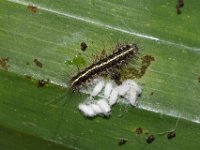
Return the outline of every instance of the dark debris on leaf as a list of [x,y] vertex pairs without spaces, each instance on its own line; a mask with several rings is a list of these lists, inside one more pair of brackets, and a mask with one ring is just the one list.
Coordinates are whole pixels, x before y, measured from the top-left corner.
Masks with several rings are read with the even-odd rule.
[[181,13],[181,9],[184,5],[184,0],[178,0],[177,4],[176,5],[176,10],[178,15],[182,14]]
[[119,138],[118,145],[120,146],[126,144],[128,140],[123,138],[121,138],[120,140]]
[[149,135],[148,137],[147,135],[146,141],[148,144],[152,143],[155,139],[154,135]]
[[88,46],[87,45],[85,42],[82,42],[80,46],[81,46],[81,50],[84,51],[86,50]]
[[38,10],[38,8],[37,7],[32,5],[28,5],[27,7],[29,11],[30,10],[32,13],[36,13]]
[[35,65],[41,68],[43,67],[43,65],[38,59],[34,59],[34,63],[37,64]]
[[143,129],[141,127],[137,127],[139,128],[136,128],[135,133],[136,131],[136,135],[139,135],[143,133]]
[[169,139],[174,139],[172,138],[176,137],[176,132],[174,131],[170,131],[172,132],[168,132],[167,137]]
[[38,80],[38,87],[43,87],[47,84],[49,83],[49,79],[45,80],[41,79],[42,80]]
[[0,67],[5,70],[8,70],[9,65],[8,64],[9,58],[8,57],[4,58],[1,58],[0,56]]

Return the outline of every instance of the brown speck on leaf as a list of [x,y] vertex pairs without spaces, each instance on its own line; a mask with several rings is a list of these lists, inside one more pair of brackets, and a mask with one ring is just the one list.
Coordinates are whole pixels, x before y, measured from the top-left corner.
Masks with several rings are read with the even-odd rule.
[[152,135],[150,135],[146,138],[146,142],[149,144],[152,143],[155,139],[156,138]]
[[81,45],[81,50],[84,51],[86,50],[88,46],[87,45],[85,42],[82,42]]
[[177,4],[176,5],[176,10],[178,15],[182,14],[181,13],[181,9],[184,5],[184,0],[178,0]]
[[174,131],[170,131],[172,132],[168,132],[167,137],[168,139],[172,139],[172,138],[176,137],[176,132]]
[[8,64],[9,58],[1,58],[0,56],[0,65],[2,69],[7,70],[8,70],[9,65]]
[[123,138],[121,138],[120,140],[119,138],[118,145],[120,146],[126,144],[128,140]]
[[135,131],[137,136],[138,135],[139,135],[143,133],[143,129],[140,127],[138,127]]
[[181,9],[184,5],[184,0],[178,0],[177,6],[178,5]]
[[198,81],[200,84],[200,77],[198,77]]
[[39,9],[35,6],[30,4],[30,5],[27,6],[28,10],[29,10],[33,13],[36,13],[38,10]]
[[42,68],[43,65],[42,64],[39,60],[35,59],[34,58],[34,62],[38,67]]
[[178,6],[177,4],[176,6],[176,10],[178,15],[182,14],[181,13],[181,10]]

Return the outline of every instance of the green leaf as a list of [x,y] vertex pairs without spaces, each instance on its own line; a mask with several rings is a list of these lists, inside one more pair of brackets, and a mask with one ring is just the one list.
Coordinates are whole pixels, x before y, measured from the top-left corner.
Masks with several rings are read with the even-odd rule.
[[[200,73],[200,49],[199,8],[200,2],[192,0],[185,2],[181,15],[176,15],[176,1],[142,0],[107,1],[87,0],[67,1],[61,0],[57,1],[47,0],[42,1],[2,0],[0,4],[0,78],[0,144],[2,149],[118,149],[198,149],[200,137],[199,129],[200,115],[200,84],[198,80]],[[143,91],[142,96],[139,100],[139,108],[134,108],[121,105],[117,105],[113,109],[111,118],[107,119],[98,117],[91,120],[84,118],[77,109],[77,105],[84,100],[85,95],[81,93],[73,93],[67,88],[70,77],[77,73],[77,66],[83,67],[93,63],[95,55],[99,56],[104,49],[110,54],[117,43],[136,43],[141,47],[140,51],[141,55],[150,55],[155,58],[144,76],[137,81],[142,85]],[[137,136],[135,131],[139,126],[156,136],[152,144],[147,144],[145,134]],[[174,128],[177,122],[176,137],[170,140],[167,139],[166,134],[162,136],[157,134]],[[43,87],[37,87],[39,79],[50,80],[51,84],[47,84]],[[89,46],[85,52],[81,51],[79,44],[84,41]],[[118,141],[122,138],[129,139],[126,144],[119,146]],[[37,66],[34,61],[36,59],[42,63],[42,67]],[[65,64],[66,59],[73,64]]]

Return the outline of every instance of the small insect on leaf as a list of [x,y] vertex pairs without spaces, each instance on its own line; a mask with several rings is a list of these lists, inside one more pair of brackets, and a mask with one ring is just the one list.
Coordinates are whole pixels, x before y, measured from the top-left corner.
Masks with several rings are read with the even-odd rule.
[[41,68],[43,67],[43,65],[38,59],[34,59],[34,63],[37,64],[35,65]]
[[[130,60],[135,58],[138,53],[138,49],[139,50],[136,44],[128,44],[126,45],[121,45],[121,47],[118,47],[117,50],[110,55],[94,63],[87,67],[83,70],[79,72],[74,76],[72,77],[70,81],[71,87],[73,89],[78,89],[82,84],[87,82],[87,81],[95,76],[99,75],[103,73],[107,73],[107,71],[113,68],[118,68],[129,62]],[[78,56],[74,58],[73,61],[76,64],[82,64],[84,63],[84,59],[82,57],[78,57]]]
[[87,45],[85,42],[82,42],[80,46],[81,46],[81,50],[84,51],[86,50],[88,46]]
[[152,143],[155,139],[154,135],[150,135],[146,138],[146,142],[149,144]]

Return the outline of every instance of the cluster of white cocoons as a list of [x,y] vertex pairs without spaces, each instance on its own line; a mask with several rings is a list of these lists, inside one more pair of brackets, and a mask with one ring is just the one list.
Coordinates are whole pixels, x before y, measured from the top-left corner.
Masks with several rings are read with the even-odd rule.
[[[98,78],[93,81],[94,85],[94,87],[89,97],[84,103],[80,103],[78,107],[79,110],[87,117],[94,117],[98,115],[103,116],[109,116],[111,113],[111,107],[117,103],[123,102],[124,103],[129,104],[133,106],[136,106],[137,104],[137,99],[139,95],[140,95],[142,91],[141,88],[134,80],[128,79],[122,82],[122,84],[117,86],[112,80],[106,81],[102,78]],[[97,96],[98,96],[102,97],[97,100],[93,100],[94,96],[95,98]],[[123,97],[123,99],[119,99],[119,97]],[[103,96],[99,94],[103,93]]]

